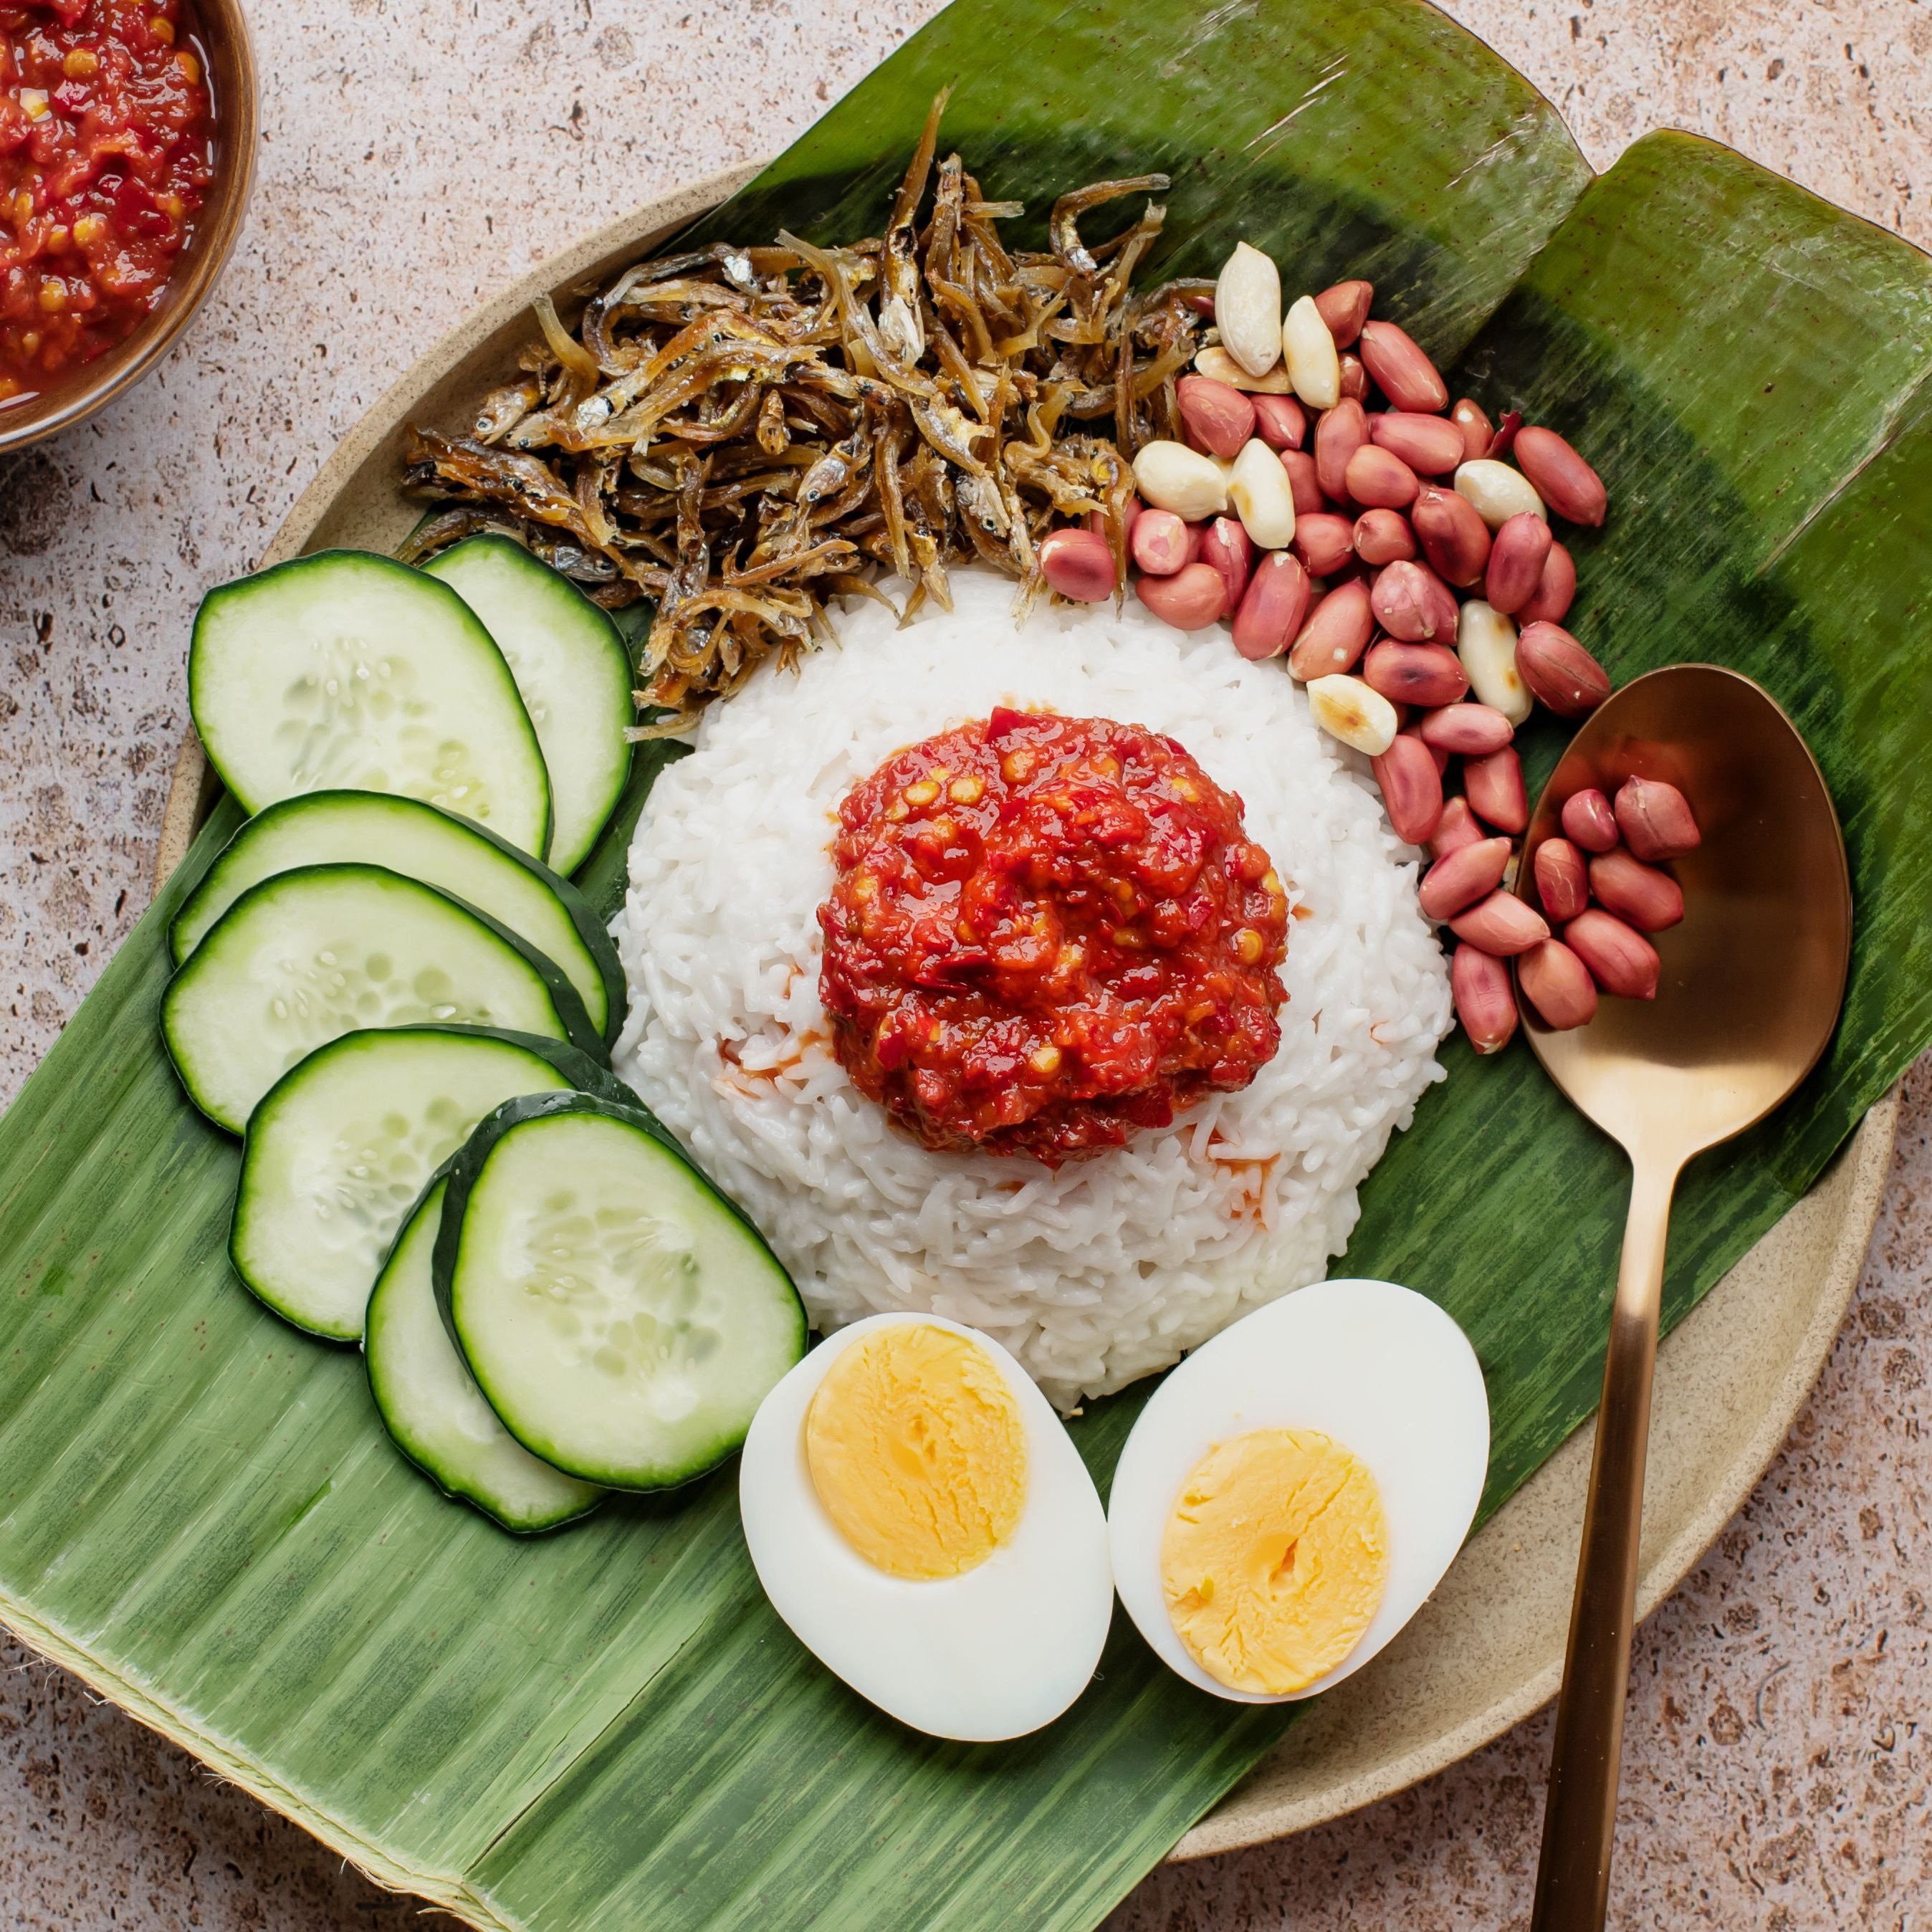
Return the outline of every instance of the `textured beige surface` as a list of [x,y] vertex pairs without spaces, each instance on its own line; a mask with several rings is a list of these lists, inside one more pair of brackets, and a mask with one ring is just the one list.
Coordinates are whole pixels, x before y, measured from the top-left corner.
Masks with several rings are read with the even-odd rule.
[[[348,0],[346,6],[258,9],[267,136],[256,216],[226,284],[162,376],[71,438],[0,473],[0,805],[10,875],[0,891],[1,1091],[16,1088],[139,909],[182,709],[179,649],[198,587],[248,565],[328,447],[405,364],[484,293],[608,212],[784,141],[930,9],[915,0],[857,8],[739,1],[689,10],[601,0],[479,8],[451,0]],[[1628,1924],[1904,1925],[1928,1842],[1926,1715],[1932,1456],[1923,1439],[1932,1081],[1921,1078],[1910,1098],[1884,1230],[1823,1384],[1756,1498],[1640,1640],[1616,1915]],[[1503,4],[1461,0],[1457,11],[1556,98],[1599,166],[1645,126],[1678,123],[1712,132],[1922,243],[1930,238],[1932,9],[1910,0],[1832,5]],[[336,1928],[404,1922],[412,1909],[336,1871],[326,1854],[38,1667],[0,1679],[0,1924]],[[1545,1731],[1537,1720],[1416,1792],[1294,1841],[1159,1876],[1116,1917],[1123,1929],[1508,1923],[1525,1916]]]

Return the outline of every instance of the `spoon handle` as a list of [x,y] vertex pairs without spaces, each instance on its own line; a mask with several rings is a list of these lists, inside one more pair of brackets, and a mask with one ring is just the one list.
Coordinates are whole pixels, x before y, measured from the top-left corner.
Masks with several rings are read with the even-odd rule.
[[1531,1932],[1599,1932],[1604,1923],[1615,1825],[1622,1730],[1632,1635],[1650,1405],[1670,1204],[1678,1172],[1676,1163],[1637,1159],[1611,1323],[1562,1683],[1559,1696]]

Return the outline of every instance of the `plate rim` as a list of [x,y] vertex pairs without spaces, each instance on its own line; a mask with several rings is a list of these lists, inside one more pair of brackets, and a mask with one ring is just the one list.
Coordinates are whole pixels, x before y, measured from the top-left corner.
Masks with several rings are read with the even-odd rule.
[[[1792,1245],[1792,1220],[1808,1206],[1836,1208],[1825,1263],[1784,1367],[1691,1508],[1646,1556],[1637,1586],[1640,1618],[1669,1598],[1755,1489],[1814,1386],[1846,1316],[1876,1222],[1895,1139],[1900,1091],[1896,1084],[1869,1111],[1822,1177],[1663,1341],[1659,1377],[1687,1370],[1752,1275],[1775,1267],[1780,1246]],[[308,549],[362,469],[478,347],[524,315],[537,296],[567,290],[613,259],[646,252],[752,179],[766,164],[761,158],[704,176],[613,218],[538,262],[506,289],[466,313],[390,384],[337,443],[292,505],[260,560],[264,568]],[[1326,1727],[1304,1722],[1178,1842],[1166,1861],[1174,1864],[1285,1838],[1399,1792],[1478,1750],[1550,1701],[1559,1682],[1568,1592],[1562,1590],[1563,1614],[1538,1631],[1537,1654],[1508,1682],[1448,1723],[1371,1763],[1288,1796],[1268,1795],[1285,1765],[1299,1768]],[[405,1870],[308,1808],[256,1767],[238,1761],[46,1630],[16,1629],[22,1640],[82,1678],[93,1688],[346,1856],[381,1886],[418,1893],[486,1928],[505,1923],[462,1882]],[[1591,1432],[1581,1426],[1466,1546],[1450,1577],[1479,1549],[1498,1550],[1536,1509],[1556,1512],[1559,1522],[1579,1532]],[[157,890],[185,855],[218,790],[191,726],[178,753],[158,843],[154,882]],[[1350,1683],[1370,1691],[1440,1623],[1428,1615]],[[1322,1702],[1340,1707],[1346,1685]]]

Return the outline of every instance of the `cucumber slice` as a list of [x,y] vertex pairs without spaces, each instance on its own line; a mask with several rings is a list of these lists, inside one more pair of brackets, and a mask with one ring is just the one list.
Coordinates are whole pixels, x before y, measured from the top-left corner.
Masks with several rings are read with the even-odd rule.
[[352,1032],[316,1049],[283,1076],[256,1106],[248,1121],[229,1250],[244,1283],[276,1312],[310,1333],[348,1342],[361,1337],[370,1288],[402,1217],[430,1174],[464,1144],[478,1122],[506,1099],[595,1082],[600,1070],[577,1050],[538,1037],[460,1028],[412,1027]]
[[456,899],[415,880],[370,865],[328,865],[299,868],[274,876],[241,895],[171,980],[163,1000],[162,1028],[166,1047],[190,1100],[219,1125],[238,1134],[256,1103],[290,1068],[326,1041],[362,1028],[454,1021],[566,1040],[596,1058],[604,1051],[576,994],[559,969],[513,934]]
[[387,1429],[402,1452],[450,1496],[470,1502],[506,1529],[524,1534],[552,1528],[586,1515],[605,1498],[606,1491],[556,1471],[527,1452],[506,1431],[479,1392],[444,1326],[434,1296],[430,1263],[447,1183],[439,1174],[411,1210],[370,1298],[364,1347],[372,1393]]
[[320,863],[367,862],[410,877],[458,898],[519,934],[560,967],[583,1000],[592,1024],[608,1040],[614,1037],[622,1018],[625,982],[615,947],[590,905],[570,884],[492,832],[416,800],[368,791],[329,790],[287,799],[266,808],[242,826],[175,916],[169,937],[178,965],[242,892],[276,873]]
[[538,858],[547,850],[552,814],[548,773],[535,730],[502,655],[469,606],[449,586],[381,556],[340,550],[302,557],[209,592],[196,614],[188,669],[190,709],[209,760],[229,790],[250,814],[284,797],[322,789],[352,788],[415,796],[478,821]]
[[633,754],[626,730],[636,721],[631,662],[622,638],[611,618],[562,575],[507,536],[485,532],[456,543],[422,566],[426,573],[450,584],[482,621],[509,664],[542,748],[552,792],[554,817],[548,859],[556,872],[568,874],[586,858],[625,789]]
[[534,1455],[584,1480],[626,1490],[657,1490],[692,1480],[738,1448],[762,1399],[804,1352],[806,1317],[790,1280],[747,1220],[696,1172],[648,1114],[580,1094],[511,1100],[483,1122],[454,1162],[435,1258],[436,1293],[472,1375],[505,1426]]

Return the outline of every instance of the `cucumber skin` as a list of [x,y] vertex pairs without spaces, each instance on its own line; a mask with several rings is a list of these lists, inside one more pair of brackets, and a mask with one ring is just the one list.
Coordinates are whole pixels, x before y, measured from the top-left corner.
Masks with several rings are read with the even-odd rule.
[[434,812],[474,834],[538,877],[555,895],[596,964],[606,994],[607,1018],[603,1037],[606,1048],[615,1042],[624,1021],[628,992],[620,961],[608,931],[584,896],[572,883],[494,831],[474,820],[404,794],[364,792],[353,788],[332,788],[294,795],[265,807],[247,820],[214,859],[170,925],[169,940],[172,962],[178,968],[189,955],[182,938],[189,915],[230,851],[247,838],[255,826],[315,802],[364,796],[386,800],[395,800]]
[[[480,1122],[464,1147],[448,1163],[448,1188],[434,1253],[433,1280],[437,1305],[453,1345],[475,1378],[474,1371],[454,1319],[454,1278],[464,1220],[473,1186],[496,1142],[514,1126],[554,1114],[592,1112],[640,1129],[663,1145],[740,1226],[767,1257],[788,1289],[797,1316],[798,1359],[802,1359],[809,1333],[808,1315],[791,1276],[742,1209],[714,1185],[657,1118],[641,1102],[628,1105],[581,1092],[523,1096],[503,1102]],[[712,1461],[665,1484],[630,1486],[604,1479],[605,1486],[636,1493],[663,1493],[687,1486],[712,1472],[742,1445],[742,1438],[727,1445]],[[517,1432],[499,1413],[506,1430]]]
[[[484,530],[458,540],[418,566],[424,574],[445,582],[435,566],[466,550],[473,554],[507,550],[517,553],[519,565],[539,571],[580,607],[595,626],[608,633],[607,645],[625,664],[628,680],[635,674],[635,656],[621,628],[608,613],[586,596],[578,585],[506,532]],[[577,860],[580,867],[595,850],[624,797],[635,762],[636,746],[632,742],[628,748],[602,820]],[[553,784],[552,838],[555,831],[554,787]]]
[[[545,1062],[575,1089],[596,1093],[620,1106],[635,1097],[612,1072],[573,1044],[509,1029],[454,1023],[422,1023],[394,1028],[356,1030],[324,1043],[286,1071],[256,1105],[258,1114],[280,1089],[302,1072],[316,1057],[367,1030],[408,1036],[428,1034],[488,1040],[521,1048]],[[360,1346],[359,1339],[328,1334],[297,1321],[257,1288],[238,1254],[244,1220],[243,1184],[248,1174],[251,1118],[242,1136],[242,1158],[227,1245],[230,1266],[244,1286],[268,1312],[300,1333],[331,1345]],[[457,1156],[452,1155],[438,1168],[432,1180],[443,1177]],[[396,1238],[409,1222],[406,1215]],[[568,1097],[568,1092],[549,1097]]]
[[[608,1064],[608,1049],[593,1027],[580,998],[559,967],[521,938],[483,912],[454,896],[382,867],[346,864],[294,868],[298,872],[378,871],[457,907],[508,945],[538,974],[573,1046],[590,1058]],[[269,893],[294,874],[272,874],[240,896],[204,936],[202,944],[171,976],[162,994],[161,1034],[164,1052],[182,1088],[196,1109],[224,1132],[245,1133],[246,1122],[238,1130],[206,1113],[177,1056],[168,1022],[169,998],[184,974],[192,972],[224,926],[260,895]]]
[[[396,1430],[374,1388],[374,1370],[368,1358],[366,1338],[361,1346],[371,1384],[371,1397],[388,1438],[403,1458],[423,1474],[446,1498],[473,1508],[506,1533],[524,1538],[543,1535],[584,1520],[602,1506],[608,1496],[601,1492],[586,1502],[583,1508],[538,1525],[508,1522],[476,1495],[448,1487],[440,1471],[418,1457]],[[433,1172],[404,1218],[377,1276],[377,1290],[396,1250],[428,1202],[446,1180],[458,1156],[452,1155]],[[530,1043],[532,1036],[488,1029],[467,1029],[521,1044]],[[372,1289],[371,1310],[373,1312],[376,1289]],[[556,1046],[557,1042],[545,1041],[545,1046]]]
[[236,595],[267,580],[284,574],[300,573],[320,563],[346,558],[404,572],[420,582],[434,584],[438,593],[452,599],[468,624],[473,625],[501,664],[509,694],[522,713],[538,772],[545,775],[544,823],[536,858],[548,850],[554,815],[541,746],[508,664],[482,621],[450,586],[385,554],[339,547],[306,554],[214,586],[204,594],[193,621],[187,673],[190,715],[211,767],[244,810],[256,810],[231,782],[217,747],[206,730],[197,698],[196,670],[205,618]]

